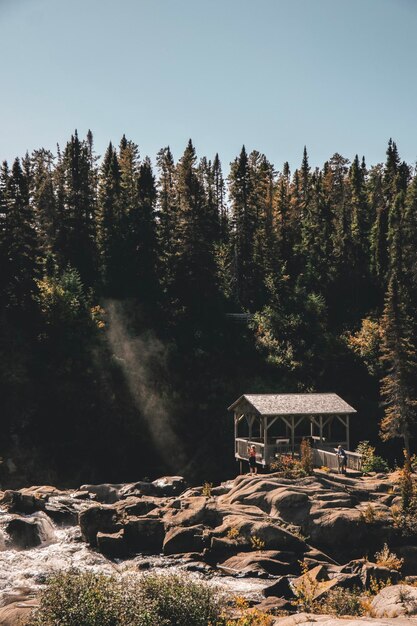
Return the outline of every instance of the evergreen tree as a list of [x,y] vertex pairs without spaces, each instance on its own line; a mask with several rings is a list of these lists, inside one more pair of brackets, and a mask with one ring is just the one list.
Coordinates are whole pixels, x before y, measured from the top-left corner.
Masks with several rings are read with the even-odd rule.
[[158,261],[155,212],[156,190],[150,159],[146,157],[139,168],[138,177],[138,189],[136,206],[131,209],[128,216],[128,227],[127,246],[129,257],[128,261],[132,276],[131,291],[130,295],[138,298],[145,310],[153,310],[155,305],[157,296],[158,277],[157,266]]
[[33,210],[30,202],[28,172],[23,172],[20,160],[17,157],[13,164],[10,176],[7,177],[7,171],[3,171],[3,179],[7,186],[3,191],[5,199],[5,230],[4,234],[5,270],[4,280],[6,296],[10,306],[15,307],[23,311],[29,310],[36,290],[37,264],[37,240]]
[[401,294],[396,273],[392,272],[386,295],[384,312],[381,323],[382,337],[382,362],[385,368],[386,374],[381,383],[381,392],[386,404],[384,417],[381,422],[381,436],[385,441],[397,437],[403,438],[404,446],[408,454],[410,453],[410,439],[412,426],[416,417],[417,402],[413,392],[413,384],[416,374],[416,352],[410,334],[409,320],[407,318],[401,298]]
[[31,183],[31,194],[38,235],[39,245],[39,250],[44,264],[48,258],[55,255],[58,246],[57,237],[59,226],[53,176],[54,158],[51,152],[47,150],[41,149],[33,152],[31,159],[32,178]]
[[207,201],[196,168],[196,154],[191,139],[175,169],[175,188],[178,211],[173,245],[175,253],[174,262],[174,275],[173,294],[178,301],[177,313],[183,312],[188,316],[192,314],[196,315],[199,323],[214,309],[218,298],[214,257],[214,243],[212,235],[212,217],[207,207]]
[[123,297],[123,275],[126,270],[124,266],[125,254],[125,240],[123,230],[124,223],[122,218],[121,195],[121,175],[116,151],[110,143],[104,156],[99,179],[98,206],[98,245],[101,256],[102,279],[104,295],[112,297]]
[[253,257],[254,251],[254,242],[256,227],[256,210],[252,203],[252,180],[250,173],[248,158],[245,147],[243,146],[240,155],[232,162],[229,179],[229,190],[231,206],[231,243],[233,259],[232,271],[233,277],[233,291],[236,301],[244,307],[252,309],[254,302],[253,295],[255,290]]
[[171,289],[174,278],[174,266],[175,262],[174,241],[174,235],[177,225],[178,213],[177,200],[175,192],[175,166],[173,157],[170,148],[167,147],[160,150],[157,156],[157,164],[159,172],[159,177],[157,185],[158,231],[158,242],[161,266],[162,270],[161,275],[161,284],[164,292],[166,293]]
[[59,176],[58,193],[63,194],[60,199],[59,210],[61,214],[61,226],[62,232],[59,238],[63,247],[61,253],[64,263],[68,263],[79,272],[83,283],[88,286],[95,284],[97,277],[96,222],[95,190],[90,187],[94,178],[92,171],[91,147],[88,142],[80,140],[76,131],[66,146],[59,164]]

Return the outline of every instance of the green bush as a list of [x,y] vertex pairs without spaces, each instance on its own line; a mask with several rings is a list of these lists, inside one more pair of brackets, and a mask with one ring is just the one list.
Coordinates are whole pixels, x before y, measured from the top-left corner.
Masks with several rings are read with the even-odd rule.
[[348,615],[353,616],[361,616],[365,614],[365,594],[357,589],[350,590],[337,587],[329,592],[321,601],[316,601],[313,612],[327,614],[337,616],[344,616]]
[[358,445],[356,451],[362,455],[362,471],[366,473],[371,472],[381,472],[385,473],[389,472],[389,467],[387,462],[381,457],[375,454],[375,447],[370,445],[369,441],[361,441]]
[[91,573],[81,573],[75,570],[65,573],[58,573],[50,578],[45,590],[41,594],[39,607],[34,613],[28,626],[207,626],[219,623],[222,609],[222,600],[216,590],[206,584],[192,581],[188,576],[144,574],[141,578],[108,576]]
[[41,594],[39,608],[35,612],[29,626],[156,626],[151,603],[143,603],[138,585],[131,580],[127,581],[112,577],[88,572],[82,573],[74,570],[64,573],[59,573],[50,577],[46,588]]
[[201,626],[214,625],[218,622],[222,609],[222,602],[218,593],[205,583],[196,582],[187,577],[176,575],[161,575],[151,574],[141,579],[141,587],[145,600],[153,605],[158,616],[158,624],[166,626]]

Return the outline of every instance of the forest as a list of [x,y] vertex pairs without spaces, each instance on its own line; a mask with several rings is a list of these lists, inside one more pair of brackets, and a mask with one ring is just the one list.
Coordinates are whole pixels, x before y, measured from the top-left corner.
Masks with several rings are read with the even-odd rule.
[[243,149],[223,174],[219,156],[199,158],[191,140],[177,161],[168,146],[160,150],[154,162],[140,155],[138,145],[123,136],[118,147],[110,143],[103,157],[96,155],[91,131],[84,140],[76,133],[54,154],[42,148],[2,166],[0,174],[0,347],[1,483],[16,475],[21,483],[76,485],[85,482],[119,482],[170,473],[185,475],[190,481],[213,480],[234,476],[233,425],[226,408],[243,393],[335,391],[359,411],[351,423],[354,441],[369,439],[393,461],[401,460],[403,446],[413,452],[417,398],[416,356],[417,250],[417,177],[414,167],[402,161],[395,142],[390,139],[383,163],[370,166],[356,155],[351,161],[336,153],[320,168],[312,168],[305,148],[299,168],[292,172],[287,162],[279,172],[263,153]]

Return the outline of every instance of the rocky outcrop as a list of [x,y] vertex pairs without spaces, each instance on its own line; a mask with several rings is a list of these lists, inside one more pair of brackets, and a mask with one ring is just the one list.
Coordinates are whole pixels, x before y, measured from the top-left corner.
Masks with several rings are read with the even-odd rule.
[[396,618],[400,616],[413,616],[417,615],[417,588],[410,585],[392,585],[384,588],[374,597],[371,603],[372,614],[378,618],[388,617],[389,618]]

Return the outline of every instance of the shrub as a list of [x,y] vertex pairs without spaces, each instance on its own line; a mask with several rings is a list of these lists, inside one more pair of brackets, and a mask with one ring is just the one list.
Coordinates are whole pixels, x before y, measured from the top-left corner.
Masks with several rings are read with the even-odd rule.
[[82,573],[74,571],[59,573],[49,579],[46,589],[41,593],[39,608],[35,611],[29,626],[55,626],[59,624],[70,626],[156,626],[157,622],[154,617],[153,607],[150,603],[146,604],[141,598],[136,585],[133,581],[127,582],[117,578],[93,573]]
[[307,475],[311,475],[313,472],[313,455],[310,441],[307,439],[303,439],[301,443],[300,451],[301,459],[301,466]]
[[212,493],[213,484],[210,482],[206,482],[203,484],[202,491],[202,495],[208,498],[211,497]]
[[154,607],[155,613],[158,617],[158,624],[166,626],[205,626],[216,624],[220,617],[222,610],[222,600],[218,592],[207,584],[194,581],[187,577],[176,575],[162,575],[150,574],[141,578],[141,591],[145,601],[145,606],[148,602]]
[[41,594],[39,608],[35,611],[28,626],[206,626],[218,624],[222,613],[223,600],[217,591],[206,584],[193,581],[188,577],[175,575],[144,575],[140,578],[108,576],[91,573],[82,573],[75,571],[56,574],[49,579],[46,589]]
[[231,618],[224,616],[223,620],[218,624],[222,626],[273,626],[275,620],[270,614],[263,612],[256,608],[251,609],[246,599],[242,597],[235,597],[234,610],[235,616]]
[[375,555],[375,561],[377,565],[389,568],[390,569],[398,571],[400,570],[403,564],[404,560],[403,558],[398,558],[395,553],[392,553],[389,549],[387,544],[385,543],[381,551],[377,552]]
[[390,470],[387,462],[381,456],[375,455],[375,447],[371,446],[369,442],[365,440],[360,442],[357,447],[356,452],[362,454],[362,471],[366,473],[369,472],[381,472],[386,473]]
[[286,478],[299,478],[304,477],[307,475],[301,464],[300,460],[294,459],[291,455],[285,454],[281,454],[277,459],[270,464],[270,468],[273,472],[277,472],[281,474]]
[[250,540],[252,548],[252,549],[260,551],[264,549],[265,545],[265,543],[262,539],[255,535],[254,535],[250,537]]
[[350,590],[337,587],[334,589],[330,590],[322,600],[316,602],[314,606],[314,612],[338,616],[352,615],[353,616],[361,616],[365,614],[364,599],[364,593],[357,589]]

